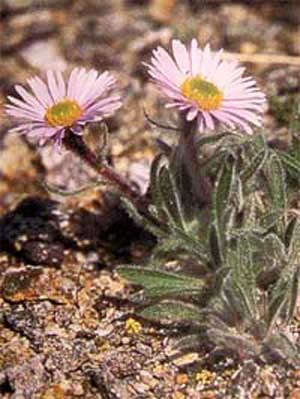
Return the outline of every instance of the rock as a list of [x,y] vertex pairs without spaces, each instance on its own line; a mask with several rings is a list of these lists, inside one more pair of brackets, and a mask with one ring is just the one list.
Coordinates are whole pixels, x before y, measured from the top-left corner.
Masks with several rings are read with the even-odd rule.
[[289,397],[289,399],[300,399],[300,389],[296,388],[297,389],[293,389],[290,394]]
[[70,240],[65,238],[60,229],[58,217],[55,213],[56,203],[50,200],[35,197],[31,197],[24,200],[12,211],[6,214],[0,221],[0,248],[12,253],[17,254],[28,262],[33,265],[40,265],[59,266],[64,258],[64,248],[72,243]]
[[45,391],[45,392],[42,397],[42,399],[67,399],[67,397],[64,389],[59,384],[55,384],[57,385],[54,385]]
[[150,389],[154,389],[157,385],[158,384],[158,380],[154,377],[147,371],[143,370],[140,372],[140,376],[143,383],[150,387]]
[[149,390],[149,386],[145,385],[147,384],[141,383],[137,383],[133,384],[133,386],[134,390],[140,394],[143,394]]
[[49,40],[37,41],[29,45],[23,49],[20,53],[24,60],[31,66],[45,71],[50,69],[55,70],[64,70],[67,66],[66,62],[61,54],[59,49],[57,45],[57,41],[53,39]]
[[20,136],[7,134],[0,132],[0,147],[1,145],[0,156],[0,214],[5,210],[26,193],[27,195],[41,193],[41,186],[38,182],[41,177],[43,170],[38,153],[29,147]]
[[64,303],[67,301],[66,296],[68,293],[63,292],[64,287],[60,286],[60,280],[55,279],[55,274],[53,270],[35,269],[26,269],[22,268],[18,270],[7,271],[2,282],[1,291],[4,300],[11,302],[17,303],[25,301],[41,300],[45,300],[47,299],[56,303]]
[[295,103],[296,103],[300,87],[299,78],[299,68],[295,67],[280,67],[271,72],[269,71],[265,74],[267,78],[267,83],[266,88],[268,92],[270,111],[272,115],[281,126],[289,126],[291,119]]
[[18,302],[26,300],[30,300],[39,296],[39,290],[37,290],[37,282],[41,275],[42,271],[37,269],[38,270],[26,270],[21,270],[9,272],[5,275],[2,285],[1,290],[3,297],[6,301]]
[[14,393],[14,398],[31,399],[35,397],[36,393],[38,393],[45,384],[48,378],[46,372],[44,368],[43,363],[44,357],[39,355],[32,358],[28,361],[18,366],[12,367],[14,368],[9,368],[4,371],[8,382],[12,389]]
[[129,176],[131,181],[135,183],[143,194],[145,193],[148,187],[150,172],[150,162],[146,160],[138,162],[134,162],[129,166],[128,175]]
[[291,376],[297,381],[299,381],[300,379],[300,369],[296,369],[291,372]]
[[6,39],[2,44],[2,54],[7,55],[23,48],[30,43],[34,42],[36,40],[40,40],[44,38],[47,38],[57,31],[57,27],[51,18],[51,14],[47,11],[41,11],[37,12],[34,12],[22,15],[17,15],[12,18],[10,18],[4,26],[3,35]]
[[156,21],[162,23],[166,23],[170,21],[171,19],[173,10],[175,6],[175,0],[153,0],[150,5],[149,12],[152,18]]
[[11,14],[23,12],[28,11],[31,9],[36,9],[37,7],[41,9],[44,7],[50,8],[57,7],[61,7],[66,6],[71,4],[75,0],[2,0],[2,12],[5,14]]
[[177,376],[176,374],[175,380],[176,384],[181,385],[183,385],[187,383],[189,379],[187,374],[178,374]]
[[273,398],[277,390],[277,385],[278,383],[274,374],[270,369],[265,369],[260,373],[260,377],[262,380],[262,384],[261,389],[264,394],[269,396]]

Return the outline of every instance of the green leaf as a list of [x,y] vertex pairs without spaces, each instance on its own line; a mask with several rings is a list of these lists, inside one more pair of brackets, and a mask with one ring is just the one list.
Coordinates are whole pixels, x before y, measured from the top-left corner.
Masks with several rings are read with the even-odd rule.
[[289,129],[291,134],[293,138],[292,144],[295,149],[298,153],[298,157],[300,158],[300,143],[298,135],[300,130],[300,105],[299,107],[300,101],[300,96],[298,95],[297,94],[294,101],[292,115]]
[[240,302],[240,307],[243,311],[243,316],[249,317],[255,319],[257,316],[258,311],[257,306],[257,286],[256,288],[257,271],[253,259],[253,247],[249,239],[245,237],[237,238],[236,246],[228,252],[228,266],[231,267],[231,272],[229,275],[230,280],[229,283],[229,288],[235,292],[237,298]]
[[255,194],[251,193],[246,197],[244,207],[243,227],[250,230],[258,227],[258,223],[257,216],[258,212],[257,205],[257,200]]
[[[294,253],[296,247],[299,251],[299,241],[289,249],[289,256],[288,264],[284,267],[278,280],[271,290],[268,306],[268,331],[270,332],[275,324],[276,321],[281,315],[283,318],[286,325],[292,319],[296,305],[299,292],[300,267],[298,262],[299,252],[297,252],[298,256]],[[299,231],[297,231],[298,235]]]
[[263,248],[262,250],[264,258],[264,262],[266,263],[266,267],[270,266],[273,264],[278,264],[282,266],[286,259],[285,247],[283,243],[280,239],[276,234],[271,233],[264,237],[263,242]]
[[171,228],[173,227],[181,229],[187,232],[187,226],[185,220],[185,216],[181,196],[179,192],[175,178],[172,172],[169,168],[166,168],[165,179],[166,183],[162,188],[163,201],[164,207],[165,212],[167,213]]
[[150,177],[150,189],[149,189],[152,200],[152,205],[155,209],[155,212],[158,218],[161,223],[165,223],[166,216],[164,208],[164,199],[162,193],[162,187],[165,183],[165,178],[164,178],[166,171],[166,166],[168,162],[167,158],[162,154],[158,154],[153,161],[151,166]]
[[236,353],[242,354],[244,356],[250,357],[257,356],[260,350],[259,344],[255,341],[254,337],[250,335],[246,335],[236,332],[232,329],[227,331],[222,330],[213,328],[208,328],[208,337],[220,348],[225,348],[231,350]]
[[212,232],[213,236],[213,242],[217,239],[217,244],[213,246],[215,249],[218,248],[218,250],[221,262],[223,262],[225,258],[226,248],[226,234],[227,232],[225,224],[224,215],[225,214],[234,209],[233,197],[234,189],[236,181],[236,165],[232,158],[230,162],[229,158],[222,166],[219,172],[214,191],[213,196],[213,200],[212,209],[214,232]]
[[293,266],[296,262],[299,263],[300,247],[300,222],[297,220],[294,225],[291,233],[288,250],[289,263]]
[[293,274],[291,285],[289,303],[287,311],[287,314],[285,322],[287,324],[291,321],[294,315],[297,302],[299,295],[299,285],[300,271],[300,267],[298,266]]
[[161,223],[167,225],[169,229],[173,230],[174,228],[178,228],[187,231],[188,227],[186,220],[185,211],[182,200],[182,193],[179,188],[177,180],[177,176],[175,176],[174,165],[170,163],[168,166],[168,161],[165,156],[160,155],[155,158],[151,170],[151,185],[150,183],[151,193],[155,207],[155,211]]
[[157,245],[154,249],[153,254],[154,257],[161,256],[168,253],[173,253],[175,256],[178,251],[191,254],[196,256],[201,262],[205,267],[208,261],[208,257],[206,249],[203,243],[198,239],[193,237],[186,234],[180,230],[173,229],[174,231],[170,238],[162,239]]
[[295,178],[299,178],[300,176],[300,159],[298,159],[294,156],[285,152],[278,152],[278,154],[283,164],[286,168],[288,172],[291,176]]
[[292,217],[287,225],[284,239],[285,245],[288,249],[290,247],[294,232],[295,228],[298,228],[298,221],[296,217]]
[[[278,333],[271,335],[264,343],[265,348],[264,352],[268,358],[270,354],[274,354],[278,357],[287,362],[292,364],[294,366],[299,366],[299,360],[300,362],[299,353],[299,349],[288,337],[284,332],[278,332]],[[274,361],[274,357],[273,359],[271,355],[271,361]]]
[[213,261],[213,266],[215,270],[221,267],[222,265],[222,249],[220,243],[221,239],[220,241],[215,223],[213,223],[210,228],[209,233],[209,243],[212,261]]
[[143,227],[156,237],[160,237],[165,235],[166,233],[163,229],[163,225],[155,224],[154,221],[153,221],[146,217],[141,214],[135,206],[128,198],[122,197],[121,198],[122,204],[124,208],[130,217],[139,225]]
[[181,351],[192,350],[199,350],[203,345],[203,341],[202,343],[203,338],[203,334],[197,333],[199,334],[193,334],[185,336],[175,341],[173,345],[174,348]]
[[183,323],[188,321],[190,322],[199,323],[203,318],[201,310],[199,307],[184,302],[178,301],[173,301],[169,300],[153,305],[149,306],[139,313],[141,316],[152,320],[164,322],[168,321],[170,322]]
[[172,294],[180,294],[188,292],[201,292],[206,283],[201,279],[195,278],[173,273],[161,271],[145,267],[129,266],[125,265],[117,268],[118,273],[123,277],[127,279],[131,282],[143,286],[145,289],[145,293],[148,297]]
[[260,224],[261,228],[265,230],[266,234],[267,233],[272,229],[280,224],[280,219],[282,215],[282,213],[277,209],[272,210],[272,208],[270,211],[266,211],[259,219]]
[[238,138],[240,137],[236,134],[231,132],[223,132],[216,134],[212,134],[200,136],[196,143],[196,144],[198,151],[200,150],[202,146],[210,144],[214,144],[226,137],[234,137]]
[[272,331],[272,330],[276,323],[286,303],[287,299],[286,293],[288,282],[282,279],[281,278],[272,291],[270,300],[268,304],[267,314],[268,336]]
[[242,171],[240,176],[243,183],[244,183],[248,180],[256,173],[260,170],[261,170],[267,158],[268,154],[268,153],[265,146],[264,148],[257,153],[251,161],[249,165],[244,169]]
[[262,240],[258,240],[257,248],[254,254],[254,263],[258,266],[258,270],[259,274],[257,280],[259,287],[263,289],[268,289],[270,285],[277,281],[281,271],[286,265],[288,260],[284,244],[276,234],[270,233]]
[[264,171],[266,178],[269,193],[272,206],[272,211],[279,216],[281,216],[283,223],[277,223],[279,227],[279,231],[283,236],[285,231],[286,221],[286,209],[287,205],[286,188],[286,179],[285,172],[280,159],[278,155],[273,151],[264,166]]

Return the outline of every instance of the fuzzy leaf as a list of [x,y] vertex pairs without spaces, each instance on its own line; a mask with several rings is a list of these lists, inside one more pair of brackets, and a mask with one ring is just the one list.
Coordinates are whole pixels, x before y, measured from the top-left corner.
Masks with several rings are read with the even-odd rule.
[[139,225],[143,227],[156,237],[160,237],[165,235],[165,233],[161,225],[156,224],[149,219],[144,216],[139,212],[135,206],[128,198],[122,197],[121,196],[122,203],[126,211],[131,218]]
[[259,226],[258,225],[257,216],[258,212],[257,205],[257,201],[255,195],[251,194],[249,195],[248,195],[245,201],[244,210],[244,216],[243,227],[246,229],[254,229]]
[[300,271],[300,267],[298,266],[294,272],[293,275],[291,283],[290,294],[289,303],[288,308],[286,314],[286,318],[285,323],[288,324],[292,320],[294,316],[295,310],[297,304],[297,300],[299,296],[299,287]]
[[219,173],[213,195],[213,206],[212,210],[213,218],[213,224],[215,231],[215,237],[217,241],[215,248],[219,248],[220,261],[224,261],[225,257],[226,247],[226,232],[224,217],[224,210],[231,210],[233,207],[232,198],[231,198],[235,183],[236,175],[236,167],[235,162],[230,162],[228,161],[223,164]]
[[145,289],[145,293],[148,297],[179,293],[180,294],[188,292],[188,291],[193,292],[201,291],[205,284],[203,280],[173,273],[161,271],[145,267],[129,266],[120,266],[117,270],[120,275],[135,284],[142,285]]
[[287,263],[287,256],[284,244],[276,234],[270,232],[262,241],[258,240],[257,249],[254,255],[254,261],[257,265],[259,269],[259,279],[264,287],[267,282],[262,280],[270,280],[271,277],[271,282],[277,279],[279,272],[284,268]]
[[288,282],[284,279],[280,279],[273,290],[272,289],[271,297],[269,302],[267,312],[268,310],[267,321],[269,335],[272,330],[280,315],[285,305],[287,300],[287,296],[286,294]]
[[300,158],[300,143],[298,135],[299,135],[300,127],[300,105],[299,107],[300,101],[300,96],[298,95],[297,95],[294,102],[291,120],[289,129],[293,139],[292,143],[294,148],[298,153],[298,157]]
[[241,174],[241,179],[243,183],[250,179],[250,178],[262,168],[267,158],[268,154],[268,153],[265,146],[264,148],[257,153],[252,160],[249,166],[244,169]]
[[272,263],[278,264],[276,263],[281,263],[281,267],[282,266],[282,262],[284,262],[286,258],[285,248],[283,243],[278,236],[272,233],[271,233],[264,237],[263,242],[263,253],[267,267],[271,265],[272,265]]
[[222,250],[220,244],[220,240],[218,236],[217,229],[215,225],[216,224],[212,224],[209,235],[209,243],[211,255],[213,261],[213,265],[214,269],[218,269],[222,264]]
[[218,134],[212,134],[200,136],[199,137],[196,143],[198,151],[199,150],[200,150],[203,145],[214,144],[218,142],[220,140],[226,137],[231,136],[235,137],[238,136],[233,133],[229,132],[222,132]]
[[237,332],[236,333],[232,330],[225,331],[217,329],[209,328],[207,334],[210,339],[220,348],[225,348],[230,350],[236,353],[237,351],[240,356],[245,357],[257,356],[260,350],[260,346],[254,339],[251,335],[244,335]]
[[300,241],[299,239],[300,227],[299,223],[293,236],[289,250],[289,256],[288,263],[283,269],[279,278],[270,293],[268,308],[268,320],[269,332],[280,315],[284,314],[285,322],[286,324],[292,319],[296,305],[299,292],[299,287],[300,267],[298,259],[299,257],[299,247]]
[[187,217],[185,213],[185,208],[182,197],[184,193],[183,188],[178,184],[178,180],[181,175],[179,170],[177,174],[176,169],[177,165],[173,162],[168,165],[165,156],[157,156],[153,163],[151,173],[151,193],[155,207],[155,211],[161,223],[165,225],[170,230],[179,229],[187,232],[189,225],[187,222]]
[[279,232],[283,233],[286,223],[285,219],[286,217],[285,213],[287,205],[286,190],[286,180],[285,173],[283,168],[282,163],[278,155],[273,151],[264,166],[264,171],[266,178],[268,186],[269,194],[271,198],[272,206],[273,213],[283,217],[283,225],[279,225]]
[[139,312],[141,316],[151,320],[162,321],[167,321],[179,323],[183,323],[188,321],[198,323],[202,320],[202,316],[201,309],[198,307],[184,302],[178,301],[170,301],[164,301],[160,303],[147,307],[143,311]]
[[299,260],[300,250],[300,223],[297,219],[297,222],[294,224],[293,229],[291,233],[288,250],[289,261],[292,265],[296,262],[299,263],[298,258]]
[[298,221],[296,217],[293,217],[289,222],[287,225],[284,239],[285,245],[288,249],[289,248],[292,240],[295,228],[298,228]]
[[173,344],[173,347],[178,350],[182,351],[191,350],[195,350],[200,349],[203,345],[202,338],[200,332],[197,334],[191,334],[176,340]]
[[267,358],[267,360],[271,357],[270,361],[274,362],[274,355],[277,362],[279,357],[282,360],[295,366],[299,366],[300,359],[299,354],[299,349],[291,340],[287,335],[282,332],[273,335],[267,339],[264,343],[264,352]]
[[179,230],[175,230],[170,238],[162,239],[155,248],[153,252],[153,256],[155,257],[163,255],[163,254],[181,252],[189,253],[195,255],[200,260],[203,265],[206,265],[208,261],[208,257],[206,249],[202,242],[196,238],[190,236]]
[[283,164],[286,168],[288,172],[291,176],[295,178],[299,178],[300,174],[300,160],[296,158],[296,157],[286,152],[279,152],[279,156]]
[[255,319],[257,314],[257,291],[256,284],[257,272],[255,269],[255,265],[253,261],[253,248],[248,238],[243,237],[237,240],[236,245],[228,254],[228,263],[232,270],[229,276],[230,279],[229,286],[236,294],[236,299],[240,301],[240,306],[243,311],[243,315],[248,314],[251,318]]

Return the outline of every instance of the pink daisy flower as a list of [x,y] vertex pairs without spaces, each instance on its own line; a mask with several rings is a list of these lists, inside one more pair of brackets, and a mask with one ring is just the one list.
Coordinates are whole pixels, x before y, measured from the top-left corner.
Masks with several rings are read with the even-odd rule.
[[220,124],[224,124],[232,128],[240,128],[252,134],[252,126],[261,126],[261,117],[265,96],[258,88],[252,77],[242,77],[245,68],[239,66],[237,62],[229,62],[221,59],[222,49],[218,52],[212,52],[208,44],[202,51],[198,46],[197,41],[193,39],[189,48],[178,40],[172,40],[173,58],[169,55],[167,51],[160,47],[153,51],[153,55],[151,59],[151,64],[146,64],[150,76],[168,100],[166,107],[178,109],[183,112],[188,122],[197,119],[199,131],[203,133],[204,129],[213,130]]
[[21,124],[10,131],[14,132],[18,132],[34,138],[42,145],[51,140],[55,141],[56,146],[60,147],[67,128],[76,134],[81,134],[84,126],[87,122],[98,121],[111,114],[121,106],[120,96],[107,94],[115,85],[115,80],[107,71],[101,74],[92,69],[88,71],[83,68],[75,68],[71,73],[66,83],[61,72],[47,71],[47,84],[38,77],[34,77],[27,80],[32,93],[25,89],[19,85],[15,85],[15,90],[19,94],[20,98],[9,96],[10,104],[6,104],[6,113],[12,116]]

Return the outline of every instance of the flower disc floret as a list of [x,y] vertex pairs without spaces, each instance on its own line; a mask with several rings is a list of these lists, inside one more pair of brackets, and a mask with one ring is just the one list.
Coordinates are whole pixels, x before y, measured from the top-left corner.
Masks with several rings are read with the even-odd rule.
[[80,117],[83,111],[76,101],[66,99],[55,104],[48,109],[45,115],[45,119],[50,125],[54,127],[61,126],[69,127],[73,125],[76,120]]
[[203,79],[199,76],[189,77],[182,83],[181,88],[182,94],[188,99],[194,101],[198,105],[200,109],[208,111],[218,109],[220,106],[223,98],[223,94],[214,84]]

